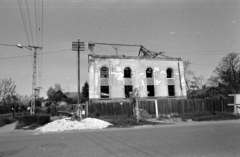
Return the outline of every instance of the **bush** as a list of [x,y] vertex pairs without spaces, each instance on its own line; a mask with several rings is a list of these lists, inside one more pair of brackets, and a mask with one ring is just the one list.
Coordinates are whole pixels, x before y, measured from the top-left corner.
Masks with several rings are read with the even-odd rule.
[[28,116],[23,116],[19,118],[18,124],[16,125],[16,129],[20,129],[20,128],[34,124],[38,125],[42,125],[46,124],[50,122],[50,116],[48,115],[26,115]]
[[6,117],[4,118],[0,118],[0,127],[5,126],[3,125],[9,124],[17,120],[12,117]]
[[205,112],[205,111],[203,112],[187,113],[182,114],[182,115],[175,116],[173,117],[178,117],[182,118],[183,121],[186,121],[188,119],[192,119],[194,121],[202,121],[219,120],[227,120],[236,119],[240,119],[240,116],[239,115],[235,115],[231,113],[225,113],[227,112],[221,113],[209,112]]
[[158,123],[142,120],[140,120],[138,124],[136,120],[137,119],[125,117],[114,117],[112,118],[107,120],[106,118],[105,120],[112,124],[114,125],[109,127],[128,127],[140,125],[154,125]]
[[12,112],[12,108],[9,104],[9,106],[4,105],[0,105],[0,114],[3,114]]

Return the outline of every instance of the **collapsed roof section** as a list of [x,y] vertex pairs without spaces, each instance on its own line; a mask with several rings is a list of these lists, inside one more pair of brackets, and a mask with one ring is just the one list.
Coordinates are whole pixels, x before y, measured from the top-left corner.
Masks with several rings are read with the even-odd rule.
[[164,52],[154,52],[147,49],[144,46],[140,45],[135,45],[123,44],[119,44],[103,43],[97,43],[89,42],[88,45],[88,47],[91,53],[94,54],[94,46],[97,45],[108,45],[113,47],[116,51],[116,55],[118,55],[118,53],[117,53],[119,48],[123,46],[129,46],[136,47],[140,47],[138,55],[140,57],[153,58],[157,57],[157,58],[161,57],[160,58],[170,59],[181,60],[181,58],[175,58],[164,55],[163,56]]

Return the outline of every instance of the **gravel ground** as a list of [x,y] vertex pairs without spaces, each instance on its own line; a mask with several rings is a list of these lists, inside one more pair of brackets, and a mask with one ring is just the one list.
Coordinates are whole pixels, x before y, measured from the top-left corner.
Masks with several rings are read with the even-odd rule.
[[113,125],[112,124],[105,121],[93,118],[86,118],[81,121],[73,120],[70,119],[72,118],[65,118],[63,119],[59,119],[49,123],[44,126],[37,129],[38,131],[43,132],[49,132],[60,131],[75,130],[92,129],[102,129],[107,127],[111,125]]

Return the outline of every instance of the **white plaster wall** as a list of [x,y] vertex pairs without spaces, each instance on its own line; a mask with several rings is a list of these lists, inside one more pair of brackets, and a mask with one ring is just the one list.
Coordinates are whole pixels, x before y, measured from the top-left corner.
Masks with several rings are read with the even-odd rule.
[[133,87],[141,87],[141,97],[147,97],[146,78],[146,69],[150,66],[153,70],[154,75],[155,95],[157,97],[168,96],[168,92],[166,74],[166,68],[172,68],[175,81],[175,92],[176,96],[186,96],[186,90],[185,86],[186,86],[183,73],[183,62],[179,61],[180,72],[181,76],[182,90],[181,92],[180,84],[178,66],[178,61],[170,61],[142,59],[143,60],[135,59],[109,59],[95,58],[94,61],[89,63],[89,95],[90,99],[93,98],[99,98],[100,94],[100,68],[104,66],[108,67],[110,74],[109,73],[110,98],[124,98],[125,94],[124,93],[124,83],[123,72],[124,68],[129,67],[132,69],[132,77]]

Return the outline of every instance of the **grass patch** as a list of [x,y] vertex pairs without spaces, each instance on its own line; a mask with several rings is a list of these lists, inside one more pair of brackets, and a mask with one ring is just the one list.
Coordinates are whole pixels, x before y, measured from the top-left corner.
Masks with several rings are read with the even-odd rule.
[[5,118],[0,118],[0,127],[4,126],[5,125],[9,124],[16,121],[17,120],[12,117],[3,117]]
[[140,120],[138,124],[136,120],[137,119],[126,117],[114,117],[110,119],[102,119],[106,121],[107,121],[112,124],[114,125],[109,127],[130,127],[142,125],[155,125],[159,123],[153,122],[142,120]]
[[204,112],[198,112],[194,113],[186,113],[181,115],[173,116],[176,117],[180,118],[184,121],[186,121],[188,119],[192,119],[194,121],[212,121],[223,120],[227,120],[240,119],[240,115],[236,115],[231,113],[225,113],[227,112],[221,113]]
[[35,129],[37,125],[40,126],[41,126],[50,122],[50,116],[48,115],[26,115],[28,116],[24,116],[20,117],[18,122],[16,126],[16,129],[27,128],[34,128],[35,126]]

